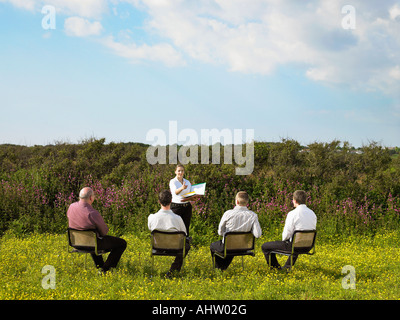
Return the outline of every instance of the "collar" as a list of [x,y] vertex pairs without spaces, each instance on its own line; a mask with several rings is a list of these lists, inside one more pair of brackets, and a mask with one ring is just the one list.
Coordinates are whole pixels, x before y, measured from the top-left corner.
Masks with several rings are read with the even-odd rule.
[[[174,179],[180,183],[180,182],[177,177],[176,175]],[[183,179],[183,180],[184,181],[189,181],[184,178]]]
[[162,213],[169,214],[174,212],[171,210],[167,210],[161,209],[157,212]]
[[234,210],[238,210],[245,211],[249,210],[246,206],[242,206],[236,205],[234,208]]
[[90,204],[85,201],[78,201],[78,204],[81,206],[88,207],[92,207]]

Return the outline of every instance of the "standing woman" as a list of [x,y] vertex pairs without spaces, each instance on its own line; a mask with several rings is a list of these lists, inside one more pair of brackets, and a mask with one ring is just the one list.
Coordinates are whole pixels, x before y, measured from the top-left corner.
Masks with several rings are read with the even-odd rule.
[[171,210],[182,218],[186,228],[187,236],[189,236],[189,232],[190,222],[192,214],[192,207],[191,202],[185,199],[183,195],[191,191],[191,183],[187,180],[183,178],[184,172],[184,168],[182,164],[178,164],[175,171],[176,177],[170,180],[169,184],[171,193],[172,193],[172,197]]

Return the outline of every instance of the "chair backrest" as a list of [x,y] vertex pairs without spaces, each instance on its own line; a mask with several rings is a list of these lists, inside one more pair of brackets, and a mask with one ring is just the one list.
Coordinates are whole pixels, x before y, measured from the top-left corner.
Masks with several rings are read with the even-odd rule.
[[227,251],[242,250],[254,250],[254,236],[252,232],[227,232],[224,236],[224,241],[225,247]]
[[152,248],[158,250],[183,250],[185,243],[186,236],[185,232],[181,231],[171,232],[167,232],[155,230],[152,233]]
[[97,245],[97,237],[96,230],[78,230],[70,228],[68,228],[68,233],[69,245],[73,247],[95,248]]
[[296,230],[293,235],[293,239],[292,241],[294,250],[299,251],[309,251],[314,247],[315,243],[316,234],[316,230]]

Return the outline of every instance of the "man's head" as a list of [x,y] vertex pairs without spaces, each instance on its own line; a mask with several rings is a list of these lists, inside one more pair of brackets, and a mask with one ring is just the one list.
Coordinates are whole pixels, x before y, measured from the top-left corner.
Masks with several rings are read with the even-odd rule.
[[235,201],[237,205],[242,206],[246,206],[249,202],[249,197],[246,191],[239,191],[236,195]]
[[158,200],[161,205],[165,207],[168,207],[171,203],[172,199],[172,195],[170,191],[168,190],[164,190],[160,192],[158,196]]
[[93,203],[95,196],[94,198],[94,193],[92,189],[89,187],[84,187],[80,192],[79,196],[80,200],[88,203],[91,204]]
[[293,195],[293,203],[296,208],[297,206],[298,205],[304,204],[306,203],[307,195],[305,191],[301,190],[296,190]]

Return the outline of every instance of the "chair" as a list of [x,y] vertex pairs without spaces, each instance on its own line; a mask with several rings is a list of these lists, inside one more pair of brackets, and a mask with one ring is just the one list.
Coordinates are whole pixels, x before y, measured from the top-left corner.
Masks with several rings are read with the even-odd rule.
[[[300,254],[304,254],[313,255],[315,252],[315,242],[317,231],[315,230],[296,230],[293,235],[291,245],[291,251],[277,250],[271,251],[270,253],[280,254],[283,255],[290,256],[291,261],[290,268],[293,266],[293,255],[295,254],[299,255]],[[271,265],[271,255],[269,255],[269,265]]]
[[213,267],[215,270],[215,255],[216,255],[224,259],[228,256],[242,256],[242,271],[244,268],[243,256],[248,255],[255,257],[254,246],[255,248],[255,238],[252,232],[226,232],[223,238],[224,245],[223,252],[216,251],[212,256],[213,263]]
[[67,232],[68,236],[68,240],[69,246],[73,248],[70,252],[68,247],[68,253],[78,253],[85,254],[85,270],[86,266],[87,254],[92,254],[101,255],[106,253],[111,250],[99,250],[97,240],[98,240],[96,231],[95,229],[91,230],[79,230],[71,228],[68,228]]
[[152,273],[154,266],[154,256],[174,256],[181,255],[185,257],[186,233],[182,231],[169,232],[154,230],[151,233],[151,244],[152,248],[151,252],[152,262]]

